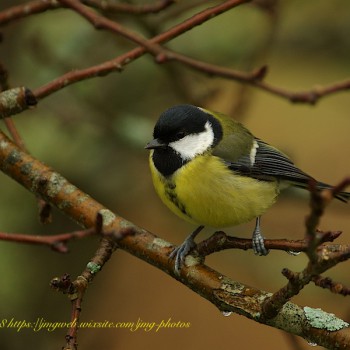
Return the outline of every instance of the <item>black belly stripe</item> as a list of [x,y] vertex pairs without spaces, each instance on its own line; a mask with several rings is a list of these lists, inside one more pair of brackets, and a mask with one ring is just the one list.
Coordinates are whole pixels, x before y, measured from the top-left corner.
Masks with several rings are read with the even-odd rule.
[[170,182],[166,184],[165,189],[165,193],[168,199],[177,206],[182,213],[189,217],[191,217],[186,210],[185,205],[179,200],[177,195],[175,191],[176,186],[174,183]]

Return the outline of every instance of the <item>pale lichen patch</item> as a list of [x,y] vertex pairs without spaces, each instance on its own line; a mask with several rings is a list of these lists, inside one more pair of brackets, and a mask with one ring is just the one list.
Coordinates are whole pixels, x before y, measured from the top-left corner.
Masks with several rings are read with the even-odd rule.
[[77,187],[71,184],[70,184],[66,186],[65,185],[64,192],[64,193],[68,195],[71,194],[77,190]]
[[[31,181],[31,185],[30,190],[34,193],[36,192],[39,186],[39,184],[41,180],[41,175],[40,171],[34,169],[30,169],[30,173],[28,174]],[[29,165],[28,164],[27,170],[29,169]]]
[[55,172],[50,176],[50,178],[47,185],[47,195],[52,198],[53,197],[57,195],[62,189],[62,187],[66,184],[67,180],[59,174]]
[[99,213],[102,217],[103,226],[108,226],[113,223],[116,218],[115,214],[109,210],[107,209],[102,209],[98,211],[100,212]]
[[324,329],[328,331],[336,331],[345,328],[349,326],[349,324],[341,319],[337,318],[334,314],[328,313],[318,308],[316,309],[308,307],[304,307],[304,311],[306,319],[307,319],[312,327],[319,329]]
[[5,140],[1,140],[0,143],[0,149],[5,150],[9,145],[9,143]]
[[153,240],[152,245],[157,246],[161,248],[165,248],[173,246],[172,245],[172,244],[158,237]]
[[90,196],[86,194],[84,194],[80,196],[79,197],[77,200],[78,204],[81,204],[90,198]]

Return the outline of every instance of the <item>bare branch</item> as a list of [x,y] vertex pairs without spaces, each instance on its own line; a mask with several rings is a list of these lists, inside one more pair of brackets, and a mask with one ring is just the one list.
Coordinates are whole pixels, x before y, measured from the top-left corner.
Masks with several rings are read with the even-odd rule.
[[322,288],[329,289],[331,292],[345,296],[350,295],[350,288],[345,286],[342,284],[338,282],[333,281],[331,278],[327,277],[323,277],[318,275],[313,277],[312,280],[315,284],[316,285]]
[[[266,65],[250,73],[241,72],[196,60],[160,47],[158,44],[164,43],[174,38],[224,12],[243,3],[249,2],[249,0],[229,0],[223,3],[201,11],[189,19],[160,34],[149,40],[145,39],[139,35],[106,18],[95,13],[83,6],[80,2],[72,0],[61,0],[62,4],[71,7],[93,23],[95,27],[111,30],[141,45],[141,46],[114,59],[88,68],[69,72],[34,91],[35,98],[40,99],[56,91],[76,82],[119,71],[125,66],[148,52],[154,54],[158,63],[162,63],[176,61],[204,73],[244,83],[289,100],[294,103],[302,103],[315,104],[320,98],[350,89],[350,79],[334,83],[324,87],[319,86],[309,90],[296,92],[277,87],[262,81],[267,71]],[[57,7],[57,1],[53,0],[48,2],[44,1],[33,1],[28,4],[28,12],[24,11],[26,7],[21,5],[0,13],[0,25],[10,20],[16,19],[29,14],[41,12],[45,10]],[[101,4],[104,2],[92,1],[94,4],[85,1],[91,5]]]
[[[82,3],[100,10],[107,13],[118,13],[141,14],[158,13],[175,3],[175,0],[159,0],[152,4],[138,5],[123,3],[114,3],[101,0],[82,0]],[[33,0],[35,1],[30,1],[24,4],[14,6],[0,12],[0,26],[3,26],[13,21],[36,14],[42,13],[49,10],[52,10],[63,7],[57,0]]]
[[117,249],[116,243],[127,236],[134,234],[134,230],[122,230],[116,235],[112,232],[104,232],[104,217],[101,213],[97,213],[94,231],[102,236],[100,244],[94,255],[82,273],[73,281],[71,281],[69,274],[65,274],[61,277],[52,279],[50,283],[51,287],[67,295],[71,301],[71,326],[66,335],[66,345],[63,349],[69,350],[77,348],[77,334],[79,326],[79,321],[82,308],[81,307],[85,293],[90,282],[91,283],[96,275],[110,258],[113,253]]
[[340,82],[336,82],[324,87],[318,86],[310,90],[295,92],[280,88],[264,82],[255,82],[251,84],[265,91],[273,94],[287,99],[293,103],[305,103],[313,105],[317,103],[320,98],[331,95],[335,93],[346,91],[350,89],[350,78]]
[[104,0],[82,0],[83,3],[90,6],[108,13],[120,13],[137,14],[135,15],[142,14],[148,14],[152,13],[153,14],[158,13],[163,10],[174,4],[177,0],[160,0],[156,1],[152,4],[137,5],[125,3],[116,3],[108,2]]
[[[37,99],[41,99],[69,85],[83,80],[105,75],[116,71],[120,72],[124,66],[132,62],[147,52],[144,46],[140,46],[112,60],[88,68],[69,72],[47,84],[37,89],[33,92]],[[206,9],[187,20],[154,37],[148,41],[148,45],[164,43],[169,41],[176,37],[214,17],[232,8],[247,2],[247,0],[230,0],[216,6]]]
[[[333,188],[320,191],[317,190],[315,181],[310,183],[311,200],[310,201],[311,212],[306,218],[305,222],[306,230],[304,239],[307,244],[305,252],[310,260],[302,272],[293,272],[286,268],[282,270],[282,274],[288,279],[288,284],[273,294],[270,298],[266,299],[263,306],[264,316],[269,319],[275,317],[281,309],[291,298],[299,293],[306,285],[312,281],[317,285],[323,287],[327,287],[335,292],[335,285],[332,283],[327,286],[321,275],[323,273],[336,265],[340,262],[350,259],[350,246],[338,247],[337,251],[333,252],[332,248],[328,249],[320,244],[329,239],[331,233],[317,230],[318,225],[326,207],[334,197],[343,190],[350,183],[350,179],[348,177]],[[339,291],[347,292],[347,288],[337,284]]]
[[0,26],[3,26],[11,22],[19,19],[25,17],[42,12],[60,7],[60,6],[56,0],[33,0],[35,1],[30,1],[24,4],[14,6],[6,9],[0,12]]
[[[240,249],[244,250],[253,249],[251,239],[239,238],[226,235],[225,232],[219,231],[216,232],[207,239],[198,244],[196,250],[199,255],[204,257],[216,252],[228,249]],[[306,252],[308,249],[308,241],[304,239],[302,240],[272,239],[265,239],[264,243],[267,249],[272,250],[282,250],[288,252]],[[331,231],[327,232],[317,231],[323,234],[324,239],[321,243],[328,242],[332,242],[341,235],[342,231]],[[325,249],[330,252],[332,252],[339,249],[340,245],[338,244],[331,245],[327,244],[320,247],[320,249]],[[343,250],[348,245],[341,245]]]
[[55,251],[62,253],[66,253],[69,251],[67,245],[68,241],[85,238],[92,235],[96,235],[96,231],[93,227],[92,229],[83,230],[60,234],[54,235],[38,235],[18,234],[12,233],[0,232],[0,241],[6,241],[18,243],[22,243],[36,245],[41,245],[48,246]]

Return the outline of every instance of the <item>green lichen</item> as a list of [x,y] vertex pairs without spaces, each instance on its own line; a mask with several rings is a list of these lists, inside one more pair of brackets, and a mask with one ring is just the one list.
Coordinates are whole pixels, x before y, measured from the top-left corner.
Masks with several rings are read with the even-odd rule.
[[87,269],[89,269],[92,274],[94,274],[101,270],[101,265],[97,264],[93,262],[89,262],[87,265]]
[[336,317],[334,314],[328,313],[320,309],[316,309],[308,307],[304,307],[304,311],[306,319],[307,319],[312,327],[319,329],[324,329],[328,331],[336,331],[344,328],[349,326],[348,323]]

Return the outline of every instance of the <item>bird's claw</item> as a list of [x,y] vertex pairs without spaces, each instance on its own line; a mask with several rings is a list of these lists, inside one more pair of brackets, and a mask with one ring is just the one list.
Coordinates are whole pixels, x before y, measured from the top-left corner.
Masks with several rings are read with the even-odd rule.
[[261,235],[254,235],[252,239],[252,245],[254,253],[255,254],[261,256],[265,256],[269,254],[269,251],[270,250],[266,249],[264,242],[264,237]]
[[265,256],[269,254],[269,251],[270,250],[266,249],[264,242],[264,238],[260,229],[260,217],[258,217],[256,221],[256,225],[253,233],[252,240],[252,246],[254,253],[255,254],[261,256]]
[[169,258],[171,259],[175,259],[174,268],[176,275],[180,275],[181,268],[184,266],[185,261],[186,257],[189,253],[192,250],[196,247],[196,243],[192,240],[188,239],[186,239],[181,245],[177,247],[170,253]]

